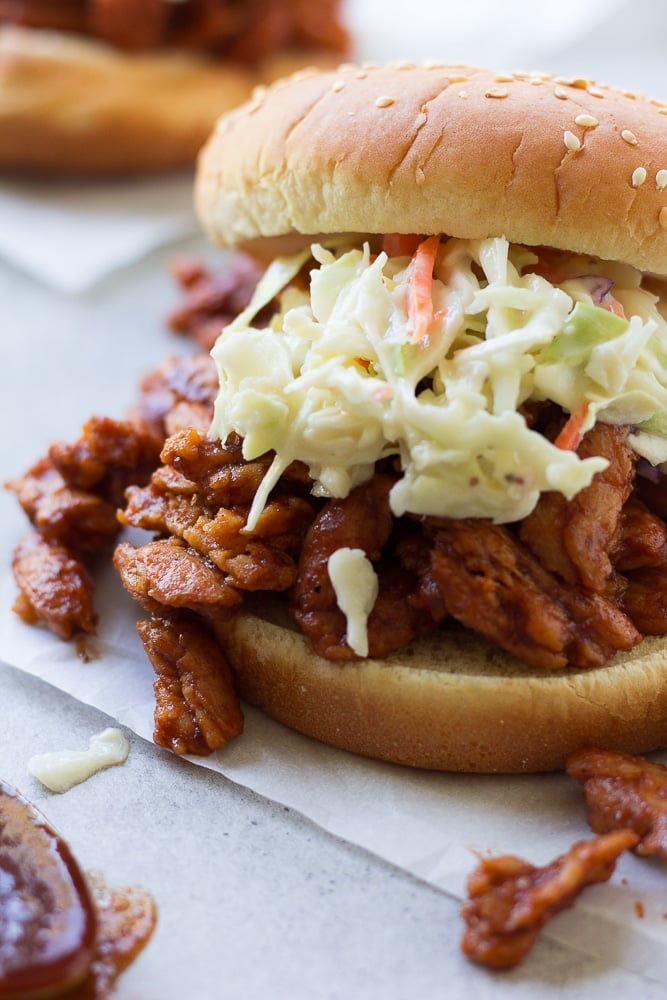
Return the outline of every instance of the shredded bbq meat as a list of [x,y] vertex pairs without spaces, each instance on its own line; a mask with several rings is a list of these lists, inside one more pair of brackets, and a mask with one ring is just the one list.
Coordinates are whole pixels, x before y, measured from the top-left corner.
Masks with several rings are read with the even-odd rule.
[[94,416],[83,426],[80,438],[70,444],[58,442],[22,476],[5,484],[14,493],[37,533],[27,548],[24,542],[14,553],[13,572],[22,595],[15,607],[24,620],[41,621],[62,638],[68,639],[80,632],[95,632],[96,616],[93,611],[93,580],[85,562],[93,554],[110,548],[121,528],[116,514],[129,484],[145,484],[158,464],[164,438],[177,419],[190,421],[195,406],[201,414],[201,423],[209,426],[217,380],[211,359],[197,356],[190,358],[170,358],[144,381],[141,401],[126,421]]
[[[288,591],[294,616],[315,650],[329,659],[342,660],[355,657],[346,642],[346,619],[338,607],[326,565],[332,552],[341,547],[362,548],[377,570],[380,593],[368,621],[369,655],[384,656],[452,616],[536,668],[559,669],[569,664],[581,668],[599,666],[620,650],[630,650],[642,636],[616,597],[632,590],[632,583],[620,576],[610,593],[600,593],[562,579],[547,570],[512,528],[478,520],[394,519],[387,498],[395,477],[381,472],[343,499],[317,503],[305,493],[309,482],[302,466],[294,465],[281,480],[253,532],[244,530],[249,507],[266,471],[270,456],[251,462],[243,461],[240,439],[233,437],[223,446],[192,427],[167,439],[162,452],[163,466],[155,472],[148,487],[130,487],[123,522],[154,532],[159,537],[177,537],[220,571],[235,589]],[[638,508],[619,520],[618,537],[608,544],[610,555],[634,552],[633,564],[657,558],[659,529],[646,552],[632,538],[633,527],[654,516],[647,511],[639,518]],[[627,492],[627,474],[617,483],[614,503]],[[197,606],[196,588],[189,597],[178,597],[189,607]],[[181,549],[179,560],[188,559]]]
[[204,51],[245,62],[252,62],[289,48],[316,48],[337,53],[345,53],[350,43],[338,16],[339,0],[244,0],[243,4],[230,0],[183,0],[175,4],[162,0],[5,0],[0,0],[0,21],[91,35],[122,49],[136,51],[169,48]]
[[663,520],[655,514],[639,499],[632,498],[623,506],[618,544],[613,556],[615,569],[622,573],[649,567],[667,566],[667,526]]
[[560,493],[546,493],[541,496],[534,510],[521,524],[520,537],[536,555],[544,567],[557,574],[566,582],[583,586],[586,590],[604,593],[613,574],[612,556],[620,540],[623,507],[630,495],[633,483],[635,458],[627,442],[628,428],[597,423],[584,437],[577,451],[581,459],[599,455],[609,460],[609,466],[595,476],[591,484],[568,502]]
[[246,307],[262,274],[259,264],[249,255],[236,253],[226,269],[211,271],[200,262],[188,257],[177,258],[172,262],[171,270],[184,292],[184,301],[166,320],[173,331],[190,336],[204,351],[210,351],[223,328]]
[[625,613],[631,617],[644,635],[667,635],[667,567],[660,568],[640,570],[629,575],[626,588],[622,597],[622,605]]
[[51,544],[38,534],[31,534],[14,549],[12,564],[14,575],[21,594],[14,608],[26,622],[32,623],[38,621],[45,623],[52,632],[62,639],[69,640],[78,633],[95,633],[96,617],[93,607],[93,581],[84,564],[61,545]]
[[[313,515],[311,503],[299,496],[278,496],[269,502],[260,517],[253,533],[244,532],[249,507],[257,482],[257,471],[252,462],[238,468],[239,475],[224,475],[224,456],[236,456],[235,445],[228,451],[191,428],[166,442],[164,454],[174,464],[156,471],[149,486],[129,488],[127,506],[120,516],[123,523],[180,539],[225,574],[231,585],[241,590],[287,590],[294,584],[297,572],[296,559],[304,534]],[[180,472],[179,465],[198,478],[194,481]],[[215,497],[215,503],[209,503],[207,498]],[[246,500],[245,505],[238,503],[242,497]],[[185,457],[181,466],[179,456]]]
[[242,457],[241,440],[233,436],[223,445],[191,427],[169,438],[165,443],[162,454],[163,464],[182,476],[182,488],[187,488],[187,483],[192,484],[193,492],[209,507],[249,508],[267,470],[269,464],[262,460],[247,462]]
[[7,484],[16,494],[22,508],[37,531],[48,542],[77,551],[95,551],[110,545],[116,537],[118,530],[114,505],[96,494],[69,487],[61,475],[53,466],[49,458],[43,458],[26,472],[24,476]]
[[[369,482],[351,492],[347,498],[328,502],[311,525],[303,544],[292,605],[295,618],[316,652],[330,659],[349,659],[354,656],[346,641],[346,619],[337,604],[335,592],[328,573],[328,561],[333,552],[344,547],[363,550],[371,562],[378,563],[392,532],[393,522],[387,495],[395,479],[378,473]],[[368,620],[369,656],[383,656],[405,645],[427,626],[430,617],[422,612],[419,602],[410,601],[410,594],[419,590],[419,578],[411,573],[407,566],[388,568],[379,565],[380,592]]]
[[205,617],[212,614],[219,620],[226,610],[241,604],[242,595],[219,569],[194,550],[175,538],[150,542],[138,549],[125,541],[116,547],[113,560],[124,586],[134,599],[148,611],[159,614],[166,608],[186,608]]
[[632,829],[639,839],[634,851],[640,855],[658,855],[667,861],[667,767],[649,761],[641,757],[593,748],[585,748],[569,756],[566,765],[567,773],[582,784],[589,811],[589,823],[593,832],[602,833],[622,829]]
[[[217,370],[212,359],[203,353],[184,356],[170,356],[140,382],[140,399],[130,413],[130,420],[158,439],[161,445],[170,434],[191,425],[207,430],[210,425],[218,384]],[[193,416],[191,424],[187,422],[187,413]]]
[[641,638],[631,620],[601,595],[581,592],[564,584],[542,567],[532,553],[517,540],[506,527],[478,520],[432,520],[435,526],[432,559],[433,578],[442,591],[449,612],[462,623],[482,634],[526,662],[542,668],[557,669],[569,664],[585,668],[602,665],[618,649],[630,650]]
[[243,730],[243,715],[234,690],[231,672],[220,646],[204,624],[183,614],[176,613],[139,622],[137,628],[145,650],[156,674],[154,689],[156,702],[154,742],[179,754],[192,754],[204,756],[224,746]]
[[461,910],[466,925],[461,946],[466,957],[495,970],[506,970],[518,965],[534,945],[545,924],[557,913],[573,905],[576,898],[586,886],[608,880],[613,872],[618,858],[624,851],[635,846],[638,838],[631,830],[621,830],[586,841],[578,842],[566,853],[544,867],[536,867],[515,856],[483,858],[467,881],[469,899]]
[[642,475],[637,475],[635,485],[638,498],[643,501],[652,512],[664,520],[667,520],[667,492],[664,487],[664,478],[661,474],[652,480]]
[[48,455],[52,464],[70,488],[88,491],[102,497],[115,506],[122,503],[125,490],[130,483],[146,481],[158,462],[162,441],[160,436],[130,421],[119,421],[106,417],[93,417],[83,425],[81,437],[73,444],[55,443],[49,449]]
[[[327,567],[329,556],[339,547],[361,548],[378,571],[379,595],[368,621],[369,655],[384,656],[452,616],[536,668],[598,667],[619,650],[630,650],[642,637],[630,618],[610,596],[563,581],[547,570],[509,527],[478,520],[394,519],[387,498],[395,477],[381,471],[345,498],[318,504],[304,493],[309,481],[299,465],[282,479],[252,533],[244,530],[249,507],[265,474],[269,458],[244,462],[239,438],[232,437],[224,446],[192,427],[167,439],[162,452],[163,466],[154,473],[149,486],[129,489],[127,506],[121,517],[125,523],[154,532],[159,537],[175,537],[218,570],[235,590],[272,590],[289,592],[294,617],[316,651],[329,659],[342,660],[355,657],[346,642],[346,619],[338,607]],[[145,561],[139,552],[126,579],[128,588],[147,604]],[[180,589],[178,600],[192,609],[199,603],[196,584],[188,596]],[[186,547],[172,553],[185,566],[190,558]],[[624,551],[630,551],[631,540],[625,536]],[[150,601],[159,590],[152,582]],[[143,569],[137,590],[137,566]]]

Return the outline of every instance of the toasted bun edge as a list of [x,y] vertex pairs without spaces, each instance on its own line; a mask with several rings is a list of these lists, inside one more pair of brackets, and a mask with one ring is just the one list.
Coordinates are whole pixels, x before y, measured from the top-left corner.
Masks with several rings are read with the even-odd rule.
[[216,624],[215,631],[232,667],[240,696],[279,722],[317,740],[351,752],[412,767],[446,771],[489,773],[519,773],[560,770],[571,753],[587,745],[633,753],[644,753],[667,747],[667,640],[647,637],[632,653],[618,654],[608,665],[588,671],[534,671],[467,630],[437,631],[384,660],[332,662],[313,654],[302,634],[274,619],[243,610],[227,621]]

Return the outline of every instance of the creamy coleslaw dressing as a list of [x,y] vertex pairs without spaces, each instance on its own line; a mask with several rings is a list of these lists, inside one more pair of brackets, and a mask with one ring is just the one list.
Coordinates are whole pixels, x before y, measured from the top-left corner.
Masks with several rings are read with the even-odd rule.
[[368,653],[367,621],[378,594],[379,586],[377,576],[365,552],[357,548],[343,547],[333,552],[328,561],[328,573],[335,592],[338,606],[345,616],[347,624],[346,640],[351,649],[359,656],[366,657]]
[[[518,521],[531,513],[542,491],[556,490],[571,500],[607,463],[602,457],[580,459],[573,450],[561,449],[528,426],[522,408],[531,401],[551,400],[570,412],[588,403],[584,431],[597,420],[633,425],[632,446],[650,461],[667,461],[667,428],[655,429],[656,416],[667,411],[667,325],[658,309],[658,297],[642,286],[642,274],[629,266],[561,253],[545,264],[532,249],[511,245],[503,238],[441,241],[432,279],[433,318],[423,338],[412,342],[407,302],[411,275],[411,258],[371,252],[372,238],[359,246],[312,246],[309,252],[271,264],[247,309],[220,336],[212,352],[221,382],[210,434],[223,440],[233,431],[241,435],[247,460],[272,451],[275,457],[249,513],[247,528],[251,531],[282,471],[295,459],[308,465],[315,496],[342,497],[371,477],[376,461],[394,455],[402,473],[389,495],[393,514],[489,518],[498,523]],[[311,254],[318,265],[311,272],[309,290],[288,285]],[[257,312],[279,295],[281,304],[267,328],[252,325]],[[609,289],[624,313],[609,311]]]
[[28,771],[51,791],[61,793],[84,781],[101,770],[124,763],[129,753],[129,743],[121,731],[114,727],[109,727],[90,738],[88,749],[82,750],[66,750],[52,751],[32,756],[28,763]]

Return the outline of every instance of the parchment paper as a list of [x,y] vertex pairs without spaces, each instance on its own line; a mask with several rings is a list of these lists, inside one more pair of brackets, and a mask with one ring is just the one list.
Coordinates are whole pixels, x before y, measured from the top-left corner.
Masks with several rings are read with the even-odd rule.
[[[166,253],[144,256],[193,230],[181,180],[157,190],[152,203],[148,186],[128,190],[131,217],[117,215],[118,193],[102,187],[81,192],[63,206],[62,189],[7,187],[0,193],[0,253],[11,266],[0,271],[0,316],[5,365],[0,368],[0,416],[6,432],[0,447],[2,480],[23,471],[54,438],[75,436],[79,424],[94,412],[122,416],[139,375],[168,352],[183,349],[165,334],[159,322],[172,292],[164,275]],[[563,775],[509,777],[432,774],[369,761],[316,744],[247,709],[245,734],[225,751],[193,764],[218,769],[232,780],[304,814],[325,829],[367,849],[459,898],[478,851],[511,852],[542,864],[589,834],[580,787]],[[101,617],[96,659],[82,664],[74,649],[39,629],[25,627],[10,610],[16,592],[6,562],[24,527],[8,496],[0,504],[0,654],[2,659],[99,708],[148,740],[152,730],[152,674],[135,633],[136,610],[109,569],[102,574],[97,598]],[[397,20],[400,5],[383,4],[379,21],[376,0],[362,0],[350,5],[351,18],[361,31],[362,51],[368,58],[433,57],[533,68],[555,61],[557,50],[543,43],[545,10],[523,2],[500,5],[508,29],[502,42],[497,4],[471,2],[446,31],[451,5],[418,3],[406,27]],[[573,909],[550,924],[547,935],[667,985],[667,871],[659,863],[624,856],[611,883],[588,890]],[[568,46],[588,46],[590,76],[620,54],[604,45],[615,37],[619,2],[579,5],[578,33],[556,38],[565,62]],[[623,71],[653,90],[657,65],[636,48],[634,61],[626,57]],[[67,212],[51,215],[50,246],[40,246],[50,199]],[[100,253],[86,271],[86,251],[96,245]],[[105,240],[124,247],[122,254],[104,252]],[[577,4],[567,4],[560,15],[577,18]],[[646,37],[660,35],[659,26],[644,23]],[[53,263],[64,240],[68,258]],[[140,264],[118,276],[117,270],[133,260]],[[498,57],[482,59],[490,54],[491,37]],[[645,915],[640,918],[634,905],[640,901]],[[652,11],[659,18],[665,14],[658,4]],[[485,22],[494,32],[480,33]]]
[[[536,863],[544,863],[589,834],[580,787],[563,774],[509,777],[436,774],[375,762],[326,747],[290,731],[246,706],[246,729],[241,739],[209,758],[193,760],[195,764],[213,768],[246,787],[303,813],[328,831],[365,848],[455,896],[463,897],[465,878],[475,864],[474,852],[516,853]],[[8,611],[16,590],[5,571],[0,582],[0,648],[5,659],[103,711],[148,740],[152,732],[152,672],[133,628],[138,614],[111,570],[102,573],[97,601],[103,615],[102,627],[94,645],[98,658],[84,665],[71,645],[60,643],[43,630],[27,627]],[[545,933],[560,941],[667,984],[667,964],[663,955],[667,942],[667,872],[658,863],[623,857],[611,882],[587,891],[565,918],[558,918]],[[635,903],[641,901],[644,917],[637,917]]]
[[[217,769],[234,781],[304,814],[328,831],[369,850],[459,898],[478,851],[518,853],[534,863],[544,863],[589,834],[581,790],[575,782],[562,775],[511,777],[433,774],[375,762],[317,744],[247,709],[245,734],[225,750],[193,764]],[[186,348],[158,322],[174,294],[167,276],[166,257],[148,259],[127,275],[74,303],[25,279],[12,281],[9,301],[0,281],[0,323],[5,309],[23,335],[5,336],[4,351],[10,365],[0,370],[0,418],[7,431],[0,438],[0,468],[2,480],[18,474],[40,456],[51,441],[77,437],[81,423],[95,412],[121,417],[135,398],[138,377],[172,351]],[[152,672],[134,629],[140,611],[125,593],[110,565],[103,567],[98,582],[99,635],[92,641],[93,659],[86,664],[79,659],[75,645],[60,642],[44,629],[25,626],[10,609],[17,592],[8,566],[11,549],[28,527],[11,494],[0,495],[0,655],[4,661],[35,675],[102,711],[146,739],[151,739],[153,715]],[[587,890],[574,910],[550,924],[549,935],[616,964],[667,984],[664,950],[667,940],[667,871],[658,864],[623,857],[612,883]],[[638,899],[645,915],[640,920],[634,909]],[[203,241],[188,249],[204,251]]]

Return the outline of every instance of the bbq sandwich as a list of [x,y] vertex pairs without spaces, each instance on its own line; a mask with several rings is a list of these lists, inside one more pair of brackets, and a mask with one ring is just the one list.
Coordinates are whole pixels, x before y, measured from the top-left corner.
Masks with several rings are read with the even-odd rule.
[[278,83],[221,119],[200,158],[196,195],[199,214],[213,241],[271,260],[248,306],[221,333],[212,353],[220,377],[211,428],[182,430],[169,439],[150,486],[130,491],[124,521],[154,531],[157,540],[137,550],[122,544],[117,562],[126,585],[159,621],[187,607],[211,626],[229,662],[240,696],[289,726],[341,748],[410,765],[439,769],[514,772],[557,768],[582,744],[640,753],[667,745],[667,502],[662,480],[667,461],[667,336],[663,275],[667,274],[667,106],[584,80],[446,66],[344,67],[335,72],[306,72]]
[[0,0],[0,167],[54,172],[114,175],[191,166],[218,115],[248,98],[254,86],[307,64],[332,64],[348,51],[349,40],[339,14],[339,0],[247,0],[107,0]]

